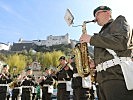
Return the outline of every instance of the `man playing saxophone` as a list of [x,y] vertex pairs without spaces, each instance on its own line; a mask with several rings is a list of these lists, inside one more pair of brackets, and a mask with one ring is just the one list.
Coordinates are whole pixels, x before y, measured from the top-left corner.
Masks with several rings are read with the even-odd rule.
[[[120,15],[114,19],[112,17],[112,11],[110,7],[106,6],[100,6],[95,9],[94,8],[93,14],[95,18],[96,22],[99,26],[102,26],[100,31],[91,36],[87,34],[85,34],[81,35],[80,40],[81,43],[88,42],[86,43],[90,43],[90,45],[94,46],[94,59],[97,71],[97,76],[96,78],[99,85],[98,91],[99,97],[98,99],[101,100],[133,100],[133,90],[128,90],[124,75],[121,64],[124,62],[127,62],[131,60],[132,52],[131,48],[133,44],[128,42],[132,41],[132,34],[130,25],[128,23],[126,18],[122,15]],[[112,87],[113,85],[113,89]]]

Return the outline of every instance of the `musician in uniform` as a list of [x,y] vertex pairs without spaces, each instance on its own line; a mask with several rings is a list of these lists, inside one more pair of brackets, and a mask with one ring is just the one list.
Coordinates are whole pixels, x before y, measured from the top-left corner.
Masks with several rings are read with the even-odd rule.
[[[9,91],[8,83],[10,83],[12,81],[11,76],[9,72],[9,67],[6,63],[6,65],[3,65],[2,72],[0,74],[0,96],[1,100],[7,100],[5,99],[9,100],[10,96],[9,92],[8,89]],[[8,93],[8,94],[7,95],[7,93]]]
[[97,77],[96,77],[98,84],[98,86],[99,100],[133,100],[133,90],[128,90],[126,82],[124,78],[123,68],[122,63],[131,60],[131,54],[132,50],[128,48],[133,45],[132,44],[131,39],[132,41],[132,35],[131,28],[128,23],[125,17],[121,15],[119,15],[116,19],[112,19],[112,9],[106,6],[99,6],[94,10],[93,14],[95,18],[95,20],[99,26],[102,26],[100,32],[96,34],[96,33],[92,36],[91,36],[87,34],[82,34],[82,36],[80,38],[81,43],[87,42],[94,46],[94,61],[96,66],[97,72]]
[[[77,69],[75,62],[75,61],[76,60],[72,59],[68,61],[71,62],[71,66],[73,67],[73,75],[72,82],[73,96],[73,100],[94,100],[92,97],[91,90],[90,92],[91,88],[91,78],[89,74],[85,75],[83,76],[85,77],[81,77],[78,72]],[[86,78],[88,84],[86,85],[88,86],[83,85],[84,78]]]
[[66,60],[65,56],[61,56],[59,59],[60,64],[61,68],[60,69],[57,73],[56,75],[58,83],[57,88],[57,100],[70,100],[70,89],[69,84],[70,86],[69,81],[70,83],[73,76],[73,73],[72,68],[68,63]]
[[20,86],[21,84],[21,75],[19,74],[17,75],[15,75],[13,81],[10,85],[10,88],[14,88],[12,90],[12,100],[19,100],[19,98],[21,90]]
[[46,68],[45,71],[45,78],[42,79],[40,83],[39,83],[42,89],[42,100],[51,100],[51,96],[53,92],[53,86],[55,82],[51,74],[52,74],[51,71],[51,69]]
[[28,68],[26,71],[26,75],[21,84],[22,87],[22,91],[21,100],[33,100],[34,99],[32,94],[34,90],[35,83],[34,78],[32,74],[33,73],[31,68]]

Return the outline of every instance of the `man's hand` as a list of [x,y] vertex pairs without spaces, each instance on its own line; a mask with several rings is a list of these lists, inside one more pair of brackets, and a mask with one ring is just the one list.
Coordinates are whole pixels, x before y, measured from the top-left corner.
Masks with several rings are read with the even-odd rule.
[[69,70],[69,66],[67,66],[63,69],[68,70]]
[[82,34],[80,38],[80,42],[83,43],[85,42],[90,43],[91,36],[87,34]]

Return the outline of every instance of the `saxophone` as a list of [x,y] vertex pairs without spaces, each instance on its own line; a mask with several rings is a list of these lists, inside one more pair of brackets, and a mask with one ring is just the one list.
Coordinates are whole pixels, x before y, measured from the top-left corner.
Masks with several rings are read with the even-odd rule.
[[[89,54],[88,47],[87,43],[78,43],[74,46],[76,47],[72,50],[74,55],[75,55],[75,62],[78,73],[81,77],[85,77],[87,74],[88,76],[91,70],[89,66]],[[88,22],[84,21],[82,27],[82,33],[85,34],[87,33],[86,27],[86,23],[93,22],[95,21],[90,21]]]

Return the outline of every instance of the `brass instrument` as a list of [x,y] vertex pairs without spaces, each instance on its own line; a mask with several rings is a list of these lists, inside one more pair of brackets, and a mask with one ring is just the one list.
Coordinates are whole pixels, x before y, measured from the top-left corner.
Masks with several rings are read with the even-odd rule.
[[[89,75],[90,71],[89,62],[89,54],[88,47],[87,43],[78,43],[77,45],[76,43],[75,49],[74,47],[73,52],[75,56],[75,61],[78,73],[81,77],[83,77],[87,75]],[[95,21],[93,20],[91,21],[84,21],[82,27],[82,32],[83,34],[87,34],[86,25],[86,23],[93,22]]]
[[[63,70],[67,65],[71,68],[69,69],[72,69],[70,64],[69,63],[68,61],[62,68],[61,64],[60,64],[55,68],[57,68],[57,72],[59,72]],[[74,59],[75,57],[75,55],[74,55],[69,59]]]
[[8,84],[11,89],[12,89],[18,84],[18,80],[16,78],[15,80]]
[[12,82],[8,83],[8,85],[11,89],[15,89],[13,88],[20,86],[20,77],[19,79],[17,75],[16,77],[14,77]]

